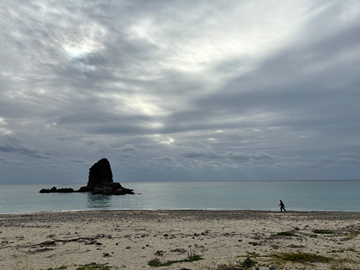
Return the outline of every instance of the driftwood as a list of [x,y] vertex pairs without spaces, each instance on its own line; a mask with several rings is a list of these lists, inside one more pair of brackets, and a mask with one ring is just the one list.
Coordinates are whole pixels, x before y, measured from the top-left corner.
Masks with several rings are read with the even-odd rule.
[[29,250],[29,253],[33,254],[38,253],[49,251],[52,251],[56,249],[52,248],[49,248],[45,247],[47,248],[39,249],[32,251]]
[[42,246],[47,245],[47,246],[51,245],[55,245],[56,242],[64,242],[62,243],[78,241],[82,239],[85,240],[93,240],[98,239],[95,237],[82,237],[78,238],[64,239],[55,239],[39,243],[34,246]]

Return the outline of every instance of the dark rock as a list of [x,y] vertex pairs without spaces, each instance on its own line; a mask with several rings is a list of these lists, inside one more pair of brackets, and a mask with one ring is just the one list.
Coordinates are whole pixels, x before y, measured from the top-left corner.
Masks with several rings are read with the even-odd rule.
[[246,258],[242,264],[242,267],[249,268],[252,266],[253,262],[250,258]]
[[115,190],[119,189],[123,189],[122,188],[121,184],[117,182],[114,182],[112,183],[108,186]]
[[114,195],[122,195],[127,194],[123,192],[125,191],[121,188],[118,188],[120,189],[116,189],[114,192]]
[[113,175],[111,169],[110,163],[107,159],[103,158],[96,163],[90,168],[89,173],[89,179],[86,187],[81,188],[80,190],[85,190],[90,191],[94,194],[111,195],[117,195],[134,194],[133,190],[122,187],[120,183],[113,181]]
[[122,187],[120,183],[113,181],[113,176],[111,168],[109,161],[105,157],[94,164],[89,170],[89,176],[87,186],[83,186],[78,190],[75,191],[71,188],[62,188],[58,189],[54,187],[50,189],[43,189],[38,192],[43,193],[52,193],[56,192],[60,193],[83,192],[92,192],[92,194],[113,195],[119,195],[134,194],[133,190]]
[[42,189],[38,192],[43,193],[70,193],[75,191],[71,188],[62,188],[58,189],[55,187],[54,187],[50,189]]
[[113,176],[109,161],[107,159],[103,158],[93,165],[89,170],[89,177],[87,185],[88,188],[93,189],[97,187],[106,186],[110,187],[110,184],[114,183],[113,182]]
[[[111,189],[106,187],[95,187],[92,192],[92,194],[102,194],[106,195],[108,193],[111,193]],[[110,192],[109,191],[110,189]]]
[[86,245],[91,245],[96,244],[96,241],[92,240],[87,242],[83,243]]
[[80,188],[77,192],[89,192],[92,190],[90,189],[86,186],[84,186]]
[[106,195],[110,195],[114,194],[114,190],[109,187],[105,187],[107,188],[104,188],[102,193],[100,194]]
[[56,192],[61,193],[70,193],[75,191],[71,188],[60,188],[59,190],[58,188]]
[[186,251],[187,250],[180,248],[176,248],[178,249],[171,250],[171,252],[176,252],[185,253]]

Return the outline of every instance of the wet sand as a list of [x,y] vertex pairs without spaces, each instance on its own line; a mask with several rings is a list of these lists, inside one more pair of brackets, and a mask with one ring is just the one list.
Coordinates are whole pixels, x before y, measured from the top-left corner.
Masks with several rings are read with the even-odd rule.
[[[360,241],[360,212],[299,212],[231,211],[174,210],[164,211],[114,211],[89,211],[79,212],[20,214],[0,215],[0,269],[54,269],[64,266],[71,270],[90,263],[102,264],[106,263],[110,266],[129,269],[241,269],[240,265],[248,258],[256,263],[250,269],[269,269],[270,264],[276,264],[278,269],[343,269],[360,269]],[[156,258],[161,262],[187,260],[191,254],[199,255],[204,259],[192,262],[176,262],[171,265],[158,268],[150,267],[147,263]],[[315,261],[295,262],[287,261],[281,255],[288,254],[310,254]],[[333,234],[316,233],[313,230],[328,230]],[[294,236],[275,235],[281,232],[291,232]],[[321,256],[327,257],[325,261],[315,262]]]

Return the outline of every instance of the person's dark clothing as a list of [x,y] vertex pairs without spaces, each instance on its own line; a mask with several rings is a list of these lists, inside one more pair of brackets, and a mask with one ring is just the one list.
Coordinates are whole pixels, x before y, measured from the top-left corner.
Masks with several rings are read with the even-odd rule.
[[283,204],[282,200],[280,200],[280,204],[279,204],[281,212],[282,211],[284,211],[282,210],[286,211],[284,203]]

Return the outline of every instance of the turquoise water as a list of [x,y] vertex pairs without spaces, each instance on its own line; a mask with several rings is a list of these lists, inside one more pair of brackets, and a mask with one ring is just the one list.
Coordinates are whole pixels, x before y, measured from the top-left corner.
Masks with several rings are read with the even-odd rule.
[[[70,211],[104,209],[112,210],[129,209],[133,210],[180,209],[227,210],[266,210],[277,211],[280,198],[285,203],[287,210],[302,211],[360,211],[360,181],[250,181],[248,182],[195,182],[121,183],[125,187],[134,189],[136,195],[112,196],[94,195],[81,193],[59,194],[61,193],[40,194],[39,190],[43,188],[50,188],[54,185],[0,185],[0,214],[9,213],[23,213],[47,211]],[[81,185],[55,185],[57,187],[71,187],[77,190]]]

